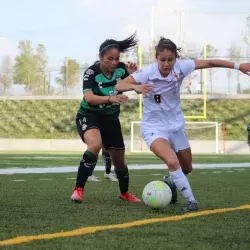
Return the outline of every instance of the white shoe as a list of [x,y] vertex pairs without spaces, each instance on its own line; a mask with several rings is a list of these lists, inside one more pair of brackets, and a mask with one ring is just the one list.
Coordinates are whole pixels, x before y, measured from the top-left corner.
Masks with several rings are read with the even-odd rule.
[[105,179],[109,179],[109,180],[117,182],[118,180],[114,174],[112,173],[106,174],[105,172],[104,177]]
[[99,178],[93,175],[92,175],[88,177],[88,181],[100,182],[100,180],[98,179]]

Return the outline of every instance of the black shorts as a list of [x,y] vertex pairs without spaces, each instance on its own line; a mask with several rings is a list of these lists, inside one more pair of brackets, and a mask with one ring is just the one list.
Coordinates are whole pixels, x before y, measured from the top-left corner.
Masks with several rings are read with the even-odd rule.
[[101,132],[102,142],[105,149],[117,149],[117,150],[125,148],[120,122],[118,118],[116,119],[111,119],[106,115],[102,115],[94,113],[89,113],[83,114],[77,113],[76,120],[76,122],[78,133],[84,142],[84,138],[83,136],[86,131],[92,129],[97,129]]

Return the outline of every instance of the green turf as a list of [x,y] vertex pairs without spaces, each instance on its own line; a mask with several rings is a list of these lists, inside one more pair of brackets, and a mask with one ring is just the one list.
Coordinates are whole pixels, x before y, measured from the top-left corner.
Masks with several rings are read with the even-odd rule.
[[[77,166],[82,153],[75,154],[64,153],[64,155],[56,153],[54,154],[48,153],[46,154],[0,154],[0,168],[25,167],[35,167],[58,166]],[[193,163],[239,163],[250,162],[250,155],[193,155]],[[163,162],[152,154],[144,153],[146,154],[138,154],[126,154],[126,160],[127,164],[158,164]],[[98,165],[103,165],[102,157],[100,156],[98,161]]]
[[[66,174],[46,174],[0,175],[0,222],[1,226],[0,235],[1,240],[23,235],[33,235],[71,230],[83,227],[122,223],[136,220],[177,215],[181,215],[184,200],[180,199],[178,204],[169,206],[165,211],[155,211],[148,209],[142,204],[130,204],[121,201],[117,198],[118,190],[117,183],[107,181],[97,182],[89,182],[86,187],[84,203],[76,205],[70,202],[70,197],[74,183],[74,179],[66,179],[75,177],[75,172]],[[6,248],[9,249],[133,249],[249,249],[250,235],[250,210],[232,212],[225,214],[218,214],[188,219],[181,221],[152,224],[136,228],[115,230],[99,232],[92,235],[88,235],[59,239],[36,241]],[[200,204],[200,210],[234,207],[250,203],[249,183],[250,175],[250,167],[245,169],[195,170],[189,177],[194,192]],[[130,171],[131,181],[131,189],[136,196],[141,196],[143,187],[150,181],[162,178],[152,174],[165,174],[163,170],[136,170]],[[94,173],[102,179],[103,172],[98,171]],[[12,180],[25,180],[25,182],[16,182]],[[53,180],[39,180],[43,178]]]

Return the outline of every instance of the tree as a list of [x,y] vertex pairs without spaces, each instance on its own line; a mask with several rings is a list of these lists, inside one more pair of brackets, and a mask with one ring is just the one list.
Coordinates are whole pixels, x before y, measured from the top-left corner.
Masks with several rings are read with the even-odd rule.
[[128,60],[129,56],[129,53],[121,53],[120,56],[120,61],[126,63],[129,59]]
[[[241,48],[237,46],[232,44],[230,48],[228,49],[229,55],[229,59],[232,61],[236,62],[240,62],[241,52]],[[240,77],[239,71],[237,71],[237,93],[239,93],[241,92]],[[232,72],[232,69],[228,69],[227,71],[228,83],[228,93],[230,93],[230,80]]]
[[121,53],[120,56],[120,61],[125,63],[125,64],[129,61],[133,62],[137,64],[139,64],[138,51],[138,46],[133,47],[131,50],[130,50],[125,53]]
[[0,70],[0,78],[1,90],[1,94],[4,94],[9,87],[11,86],[12,82],[12,75],[11,77],[12,72],[11,59],[9,56],[5,56],[3,59],[3,61]]
[[149,46],[147,51],[143,51],[142,56],[142,60],[144,65],[150,64],[156,61],[155,55],[156,51],[155,52],[155,47],[157,43],[158,42],[154,39],[150,45]]
[[246,48],[247,57],[250,53],[250,14],[246,19],[246,29],[243,33],[242,31],[243,42],[246,44],[247,50]]
[[[209,58],[215,57],[218,51],[213,45],[209,44],[206,46],[207,52],[207,57],[211,57]],[[208,70],[209,75],[211,90],[211,94],[213,91],[213,75],[217,69],[211,68],[209,69]]]
[[[250,56],[250,14],[248,17],[247,15],[246,22],[246,28],[244,32],[242,32],[242,36],[243,42],[244,42],[246,46],[245,50],[245,54],[246,58],[249,58]],[[248,83],[250,83],[250,80],[248,80]]]
[[193,43],[185,43],[185,46],[183,46],[183,53],[181,54],[181,58],[187,59],[191,59],[194,60],[201,57],[202,53],[201,49],[200,51],[200,46],[198,44],[191,42]]
[[63,91],[65,95],[67,92],[67,87],[72,87],[76,85],[79,81],[80,73],[80,65],[75,59],[71,59],[65,58],[65,62],[63,66],[61,66],[60,73],[61,77],[56,78],[56,82],[61,85],[63,86]]
[[[193,42],[188,42],[182,47],[182,51],[179,53],[181,59],[188,59],[195,60],[201,57],[202,52],[201,51],[200,47],[197,43]],[[196,71],[193,73],[188,75],[187,79],[185,80],[184,81],[186,87],[188,92],[190,93],[190,90],[191,92],[193,86],[193,82],[197,82],[197,93],[201,94],[202,92],[203,81],[202,76],[202,71]]]
[[156,42],[156,40],[154,39],[149,47],[149,59],[151,63],[155,62],[156,60],[156,56],[155,58],[156,53],[156,49],[155,48],[157,44],[157,41],[158,41],[160,40],[159,36],[157,40]]
[[37,80],[38,88],[37,92],[40,94],[45,94],[46,92],[46,85],[48,85],[48,83],[46,81],[47,61],[48,62],[46,54],[46,50],[44,45],[40,44],[39,44],[36,49],[36,54],[34,55],[35,59],[37,75]]
[[81,68],[81,70],[85,71],[89,66],[87,63],[83,63],[85,64],[82,64],[80,68]]
[[30,93],[34,92],[39,94],[43,88],[41,86],[44,81],[47,64],[46,51],[44,45],[40,44],[36,47],[36,52],[35,54],[30,41],[20,41],[18,47],[21,53],[15,58],[14,73],[14,80],[15,84],[24,84],[27,92]]

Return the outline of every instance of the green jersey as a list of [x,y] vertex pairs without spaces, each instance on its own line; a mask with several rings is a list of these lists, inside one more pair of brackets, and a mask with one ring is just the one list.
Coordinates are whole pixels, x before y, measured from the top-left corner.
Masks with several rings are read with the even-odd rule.
[[[104,75],[100,68],[100,64],[96,63],[87,69],[84,74],[83,81],[83,94],[87,91],[92,91],[94,95],[103,96],[111,96],[117,94],[117,91],[115,90],[115,86],[119,80],[121,80],[128,76],[129,74],[126,69],[125,64],[120,62],[118,65],[111,78]],[[91,105],[87,104],[86,100],[83,98],[80,105],[78,112],[83,114],[89,112],[97,113],[107,115],[116,118],[119,116],[120,109],[120,105],[115,103],[108,103],[100,105]]]

